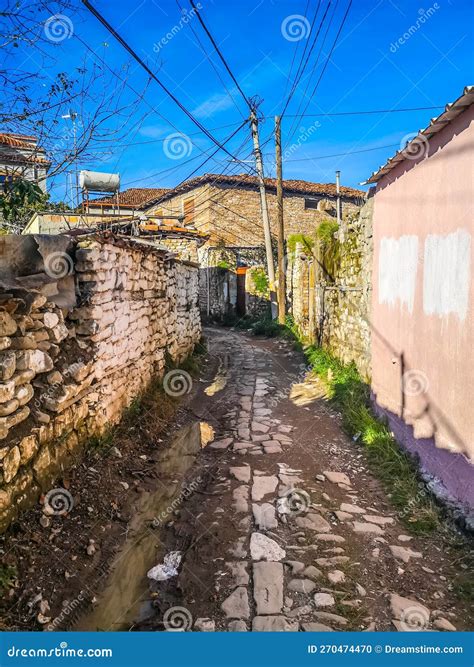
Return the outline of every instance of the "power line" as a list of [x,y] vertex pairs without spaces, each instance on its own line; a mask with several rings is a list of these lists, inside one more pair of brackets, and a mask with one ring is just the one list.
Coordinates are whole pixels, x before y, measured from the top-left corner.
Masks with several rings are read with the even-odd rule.
[[250,101],[245,94],[233,73],[225,58],[222,53],[220,49],[206,25],[201,15],[199,10],[196,6],[193,0],[190,0],[190,3],[196,13],[196,15],[202,27],[206,33],[229,74],[241,95],[249,108],[251,107]]
[[[396,109],[366,110],[362,110],[342,112],[336,112],[324,113],[324,112],[312,114],[286,114],[287,119],[297,117],[303,118],[320,117],[331,117],[338,116],[359,115],[385,113],[392,113],[407,112],[427,110],[437,110],[445,107],[445,105],[441,105],[437,106],[419,107]],[[265,120],[273,120],[273,117],[269,117]]]
[[179,100],[156,75],[146,64],[128,43],[127,43],[101,14],[98,10],[94,8],[88,0],[81,0],[86,7],[124,48],[140,65],[161,88],[202,132],[217,146],[231,157],[234,157],[200,122]]

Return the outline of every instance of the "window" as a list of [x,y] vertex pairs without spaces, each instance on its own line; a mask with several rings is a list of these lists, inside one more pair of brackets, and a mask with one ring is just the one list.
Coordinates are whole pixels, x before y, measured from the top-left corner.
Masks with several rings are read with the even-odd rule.
[[194,222],[195,204],[194,197],[186,199],[183,203],[184,223],[186,224],[190,224]]
[[318,209],[318,201],[320,200],[309,198],[305,198],[304,202],[304,206],[306,210],[311,209],[311,210],[316,209]]

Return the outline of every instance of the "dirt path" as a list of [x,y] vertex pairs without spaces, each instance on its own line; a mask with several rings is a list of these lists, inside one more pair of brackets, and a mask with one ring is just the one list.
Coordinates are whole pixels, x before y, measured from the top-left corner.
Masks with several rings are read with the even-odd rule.
[[[302,357],[278,340],[260,340],[227,330],[208,329],[209,355],[182,411],[178,457],[189,456],[189,465],[175,467],[161,454],[154,457],[157,473],[152,475],[144,497],[140,487],[140,501],[127,495],[119,518],[122,540],[114,555],[104,547],[108,531],[118,533],[117,522],[111,516],[107,528],[93,538],[94,550],[108,555],[106,564],[97,557],[94,567],[102,572],[101,582],[91,585],[91,566],[76,573],[78,584],[65,595],[64,584],[54,578],[54,569],[44,574],[23,569],[20,583],[29,595],[17,591],[14,608],[31,603],[35,582],[54,618],[76,598],[80,589],[93,590],[92,605],[77,605],[70,617],[73,629],[182,629],[231,631],[290,630],[349,630],[470,629],[467,603],[455,595],[452,583],[462,565],[453,527],[451,537],[410,537],[377,480],[369,472],[362,450],[343,433],[338,415],[326,404],[319,383],[307,377]],[[161,563],[167,554],[173,561],[173,551],[179,560],[178,575],[161,581],[146,577],[147,569]],[[90,545],[90,533],[82,536],[81,557],[75,561],[70,542],[67,557],[77,563],[84,558],[84,544]],[[136,441],[135,468],[141,459],[150,462],[146,455],[139,457],[143,443]],[[196,452],[196,426],[202,439],[201,450]],[[47,558],[46,540],[36,546]],[[59,539],[55,545],[56,553],[64,548]],[[51,629],[68,626],[63,620]]]
[[188,497],[170,528],[166,549],[177,550],[184,541],[188,542],[179,576],[168,583],[152,583],[157,603],[140,627],[180,627],[237,631],[254,630],[347,630],[351,629],[384,630],[466,628],[467,610],[452,593],[450,581],[458,555],[436,538],[411,538],[403,527],[376,479],[369,473],[360,449],[343,433],[338,416],[321,397],[320,385],[307,379],[302,358],[281,342],[258,340],[227,331],[208,331],[211,355],[220,359],[220,371],[216,380],[199,391],[192,404],[200,419],[215,428],[215,440],[204,449],[194,475],[207,480],[204,489]]

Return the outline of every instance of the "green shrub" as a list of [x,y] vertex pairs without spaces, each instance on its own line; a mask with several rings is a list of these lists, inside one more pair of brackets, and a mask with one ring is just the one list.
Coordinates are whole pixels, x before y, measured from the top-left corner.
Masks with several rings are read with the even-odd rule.
[[324,243],[330,243],[334,238],[335,233],[338,231],[339,227],[338,223],[336,221],[327,219],[320,223],[317,229],[316,234],[318,238]]
[[309,236],[300,233],[289,236],[287,240],[287,251],[292,254],[295,254],[297,244],[300,244],[302,246],[302,250],[306,255],[311,256],[313,252],[314,244],[315,246],[315,239]]
[[264,296],[268,294],[269,288],[269,282],[268,277],[265,271],[262,267],[256,267],[251,270],[251,277],[254,285],[254,289],[257,294]]

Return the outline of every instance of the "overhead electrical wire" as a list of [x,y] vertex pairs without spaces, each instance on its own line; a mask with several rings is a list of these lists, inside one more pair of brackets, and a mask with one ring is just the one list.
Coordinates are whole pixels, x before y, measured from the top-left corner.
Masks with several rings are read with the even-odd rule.
[[231,157],[234,157],[231,152],[226,149],[185,106],[180,101],[156,75],[127,42],[111,25],[93,5],[87,0],[81,0],[86,7],[108,31],[123,47],[139,64],[160,87],[198,128],[217,146]]

